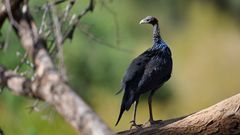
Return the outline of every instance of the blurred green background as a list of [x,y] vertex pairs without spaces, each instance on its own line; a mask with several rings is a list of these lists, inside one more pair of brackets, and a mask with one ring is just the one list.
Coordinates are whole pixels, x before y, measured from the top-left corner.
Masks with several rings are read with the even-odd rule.
[[[180,0],[153,0],[149,1],[145,0],[97,0],[95,11],[84,17],[75,33],[72,41],[67,41],[64,46],[65,61],[68,75],[71,85],[110,127],[115,131],[119,131],[129,129],[132,112],[132,108],[129,112],[125,112],[118,126],[114,127],[119,111],[122,95],[114,95],[116,91],[120,88],[120,82],[127,67],[132,59],[151,46],[152,40],[152,27],[138,24],[141,19],[148,15],[156,16],[159,20],[162,36],[171,48],[174,62],[172,77],[154,96],[153,109],[155,119],[168,119],[192,113],[216,103],[239,92],[240,85],[239,81],[240,75],[240,61],[237,59],[240,58],[240,0],[215,0],[209,1],[205,0],[199,1],[195,0],[178,1]],[[77,135],[76,131],[67,123],[50,107],[46,103],[42,103],[38,106],[39,110],[30,113],[28,108],[36,101],[27,98],[16,96],[7,90],[4,90],[0,95],[0,127],[4,130],[7,135],[59,135],[63,134],[72,135]],[[0,64],[12,69],[17,65],[23,54],[23,50],[19,44],[19,41],[14,33],[9,31],[9,25],[6,21],[1,31],[2,35],[1,40],[8,38],[8,48],[0,50]],[[143,95],[140,101],[137,117],[137,123],[145,123],[148,119],[148,108],[146,99],[147,95]],[[34,6],[44,3],[44,1],[31,1],[31,9],[34,14],[34,18],[40,21],[41,14],[34,11]],[[85,0],[77,2],[74,8],[74,12],[81,11],[86,5],[88,1]],[[98,40],[98,42],[92,40],[92,33]],[[111,45],[115,47],[110,47],[105,44]],[[123,48],[123,50],[115,49],[117,48]],[[62,4],[62,9],[66,6]],[[130,52],[125,50],[129,48]]]

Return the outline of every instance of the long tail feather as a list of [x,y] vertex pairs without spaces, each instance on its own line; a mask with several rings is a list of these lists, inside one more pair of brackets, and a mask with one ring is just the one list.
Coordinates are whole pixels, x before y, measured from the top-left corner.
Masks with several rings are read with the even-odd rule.
[[132,94],[130,90],[125,90],[123,97],[121,106],[119,115],[116,123],[115,126],[118,124],[121,118],[124,111],[127,110],[128,111],[133,103],[134,101],[134,94]]
[[126,110],[121,107],[119,115],[116,123],[115,126],[117,126],[121,118],[123,113],[123,112]]

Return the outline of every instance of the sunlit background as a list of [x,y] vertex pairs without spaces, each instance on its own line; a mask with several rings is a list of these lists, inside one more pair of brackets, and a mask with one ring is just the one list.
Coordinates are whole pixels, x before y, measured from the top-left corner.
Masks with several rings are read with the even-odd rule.
[[[167,119],[185,115],[192,113],[216,103],[239,92],[240,86],[240,60],[240,0],[234,0],[190,1],[168,0],[97,0],[95,11],[89,14],[83,18],[76,32],[72,41],[67,41],[64,45],[64,52],[69,81],[71,85],[110,127],[115,131],[119,131],[129,129],[132,115],[132,109],[124,114],[118,126],[114,127],[119,111],[122,94],[114,95],[116,91],[120,89],[120,82],[125,71],[132,59],[151,46],[152,40],[152,30],[151,26],[138,24],[141,19],[148,15],[156,16],[159,20],[162,37],[172,50],[174,64],[172,77],[154,96],[153,103],[154,119]],[[63,134],[68,135],[77,135],[76,131],[46,103],[40,103],[36,111],[30,112],[29,107],[34,104],[35,100],[17,96],[5,89],[0,95],[0,127],[4,130],[7,135],[59,135]],[[2,35],[1,40],[7,38],[8,48],[0,50],[0,64],[12,69],[17,65],[23,54],[23,51],[16,36],[13,32],[10,32],[9,25],[6,21],[4,27],[1,31]],[[143,95],[140,101],[137,116],[137,123],[145,123],[148,119],[148,108],[146,99],[147,95]],[[41,13],[37,12],[34,7],[44,2],[31,1],[31,9],[34,14],[34,18],[40,21]],[[74,12],[81,11],[87,4],[87,0],[79,0],[77,4],[74,8]],[[66,7],[63,3],[62,8]]]

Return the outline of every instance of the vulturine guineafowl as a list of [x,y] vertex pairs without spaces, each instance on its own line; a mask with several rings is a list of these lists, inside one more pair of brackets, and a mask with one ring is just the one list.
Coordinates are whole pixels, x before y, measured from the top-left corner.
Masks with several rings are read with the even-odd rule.
[[121,118],[124,111],[128,111],[133,103],[135,103],[134,109],[134,113],[131,127],[133,126],[137,127],[141,126],[136,124],[135,119],[136,121],[136,115],[137,107],[140,95],[147,92],[150,92],[148,99],[149,111],[150,118],[149,119],[150,125],[157,122],[153,120],[152,109],[152,97],[155,91],[163,85],[167,81],[168,81],[171,76],[172,68],[172,60],[171,53],[170,49],[160,36],[160,32],[157,18],[151,16],[147,16],[147,17],[140,21],[140,24],[151,24],[153,27],[153,46],[134,59],[128,68],[122,81],[122,90],[124,90],[124,94],[123,97],[119,116],[117,120],[116,125],[118,124]]

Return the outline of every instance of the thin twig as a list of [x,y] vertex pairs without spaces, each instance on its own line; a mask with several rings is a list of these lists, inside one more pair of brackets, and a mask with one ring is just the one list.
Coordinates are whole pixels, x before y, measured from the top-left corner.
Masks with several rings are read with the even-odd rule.
[[46,21],[47,12],[49,12],[49,10],[48,6],[47,6],[44,11],[42,18],[41,23],[39,30],[39,34],[42,35],[42,34],[45,30],[47,26]]
[[118,46],[113,45],[109,43],[108,43],[97,37],[91,32],[90,33],[88,29],[84,29],[82,26],[80,30],[85,36],[86,34],[86,38],[87,36],[90,40],[100,44],[101,45],[106,46],[110,48],[111,48],[124,52],[131,52],[133,51],[125,48],[122,48]]
[[68,1],[66,0],[57,0],[53,2],[53,5],[57,5],[62,4],[62,3]]
[[119,46],[120,44],[120,34],[119,23],[118,19],[117,14],[114,10],[109,7],[104,0],[101,1],[103,7],[113,16],[114,24],[115,24],[116,38],[116,45]]
[[43,9],[43,10],[50,5],[55,6],[56,6],[65,2],[69,0],[55,0],[57,1],[45,2],[47,3],[41,6],[37,6],[36,10],[37,9]]
[[19,70],[25,62],[27,60],[27,56],[28,56],[26,52],[25,53],[21,59],[19,63],[15,68],[14,71],[16,72],[20,71]]
[[67,78],[65,65],[64,64],[64,58],[62,46],[63,41],[62,43],[63,38],[61,30],[61,25],[58,18],[56,14],[56,11],[55,6],[51,6],[50,9],[51,9],[51,13],[53,21],[54,26],[53,26],[55,38],[55,43],[57,47],[57,54],[59,61],[59,69],[62,77],[65,81],[69,80]]
[[64,34],[63,39],[63,43],[66,39],[70,38],[68,39],[72,39],[73,38],[73,34],[80,20],[83,16],[89,12],[92,12],[94,9],[94,0],[89,0],[89,3],[85,10],[84,10],[79,14],[75,17],[74,16],[74,21],[71,22],[73,23],[71,23],[69,28],[68,28]]
[[68,18],[70,10],[71,10],[74,5],[76,1],[77,0],[69,0],[69,4],[67,5],[65,10],[63,14],[63,19],[61,20],[66,21],[67,17]]
[[41,110],[38,108],[39,102],[41,100],[37,99],[36,98],[35,102],[30,106],[26,108],[29,109],[29,113],[32,113],[34,111],[39,112]]

